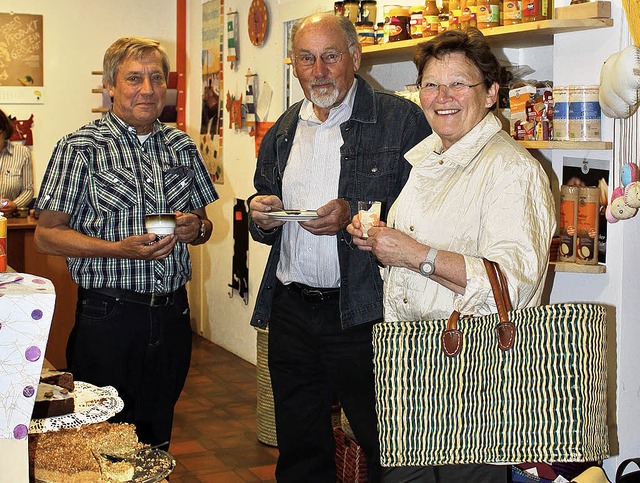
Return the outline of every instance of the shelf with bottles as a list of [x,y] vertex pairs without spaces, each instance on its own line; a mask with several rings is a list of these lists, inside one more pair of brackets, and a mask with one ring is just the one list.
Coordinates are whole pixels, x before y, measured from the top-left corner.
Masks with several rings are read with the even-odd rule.
[[[544,20],[482,29],[483,34],[494,48],[519,48],[553,44],[555,34],[577,31],[611,27],[614,19],[608,18],[594,18],[592,19],[558,19]],[[429,38],[417,38],[413,39],[363,47],[363,58],[369,61],[377,61],[392,57],[405,56],[410,60],[418,43],[425,42]]]
[[[481,29],[483,33],[491,45],[496,48],[519,48],[553,44],[555,34],[611,27],[614,19],[608,18],[592,18],[590,19],[552,19]],[[405,57],[407,61],[412,58],[415,48],[419,44],[429,39],[427,38],[412,39],[362,47],[363,60],[376,62],[385,61],[399,61],[398,57]],[[286,58],[285,63],[290,64],[290,59]]]

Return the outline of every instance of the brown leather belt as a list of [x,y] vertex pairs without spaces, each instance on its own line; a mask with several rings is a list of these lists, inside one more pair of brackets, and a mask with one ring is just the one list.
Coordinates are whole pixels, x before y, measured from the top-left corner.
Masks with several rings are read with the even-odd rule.
[[162,307],[172,305],[174,301],[175,297],[182,288],[168,294],[157,294],[141,293],[129,290],[109,288],[93,288],[91,289],[84,289],[100,294],[115,298],[117,300],[146,305],[152,307]]
[[295,282],[285,286],[285,287],[295,292],[306,302],[319,303],[327,302],[339,299],[340,292],[340,288],[316,288]]

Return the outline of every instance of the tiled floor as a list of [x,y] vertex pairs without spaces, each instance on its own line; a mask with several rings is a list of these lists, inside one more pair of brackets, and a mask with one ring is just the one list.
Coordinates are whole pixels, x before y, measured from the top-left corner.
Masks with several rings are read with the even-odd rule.
[[176,407],[172,440],[169,450],[177,460],[177,465],[170,478],[170,483],[220,483],[275,482],[275,465],[278,453],[277,449],[260,443],[256,437],[256,367],[199,336],[194,336],[194,342],[191,366],[185,388]]

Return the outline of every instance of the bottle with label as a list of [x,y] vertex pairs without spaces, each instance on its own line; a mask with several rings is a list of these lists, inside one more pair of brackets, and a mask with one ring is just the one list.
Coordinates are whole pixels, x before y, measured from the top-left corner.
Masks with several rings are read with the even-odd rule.
[[577,214],[580,186],[561,185],[559,224],[560,243],[558,251],[558,260],[565,262],[576,262],[577,224]]
[[7,220],[4,216],[2,212],[0,212],[0,272],[6,272],[7,268]]
[[577,215],[576,263],[583,264],[593,265],[598,263],[598,246],[600,189],[597,187],[580,187]]
[[503,25],[509,25],[518,24],[522,22],[522,0],[504,0],[502,10]]
[[463,9],[462,10],[461,23],[461,27],[463,30],[469,27],[477,27],[477,9],[476,0],[467,0]]
[[435,0],[431,1],[427,0],[425,3],[423,14],[423,37],[429,37],[434,36],[438,34],[438,29],[440,10],[437,5]]
[[421,5],[416,5],[411,7],[410,29],[410,33],[412,38],[422,38],[423,34],[423,15],[424,7]]
[[500,25],[500,0],[478,0],[477,5],[477,28],[482,29],[496,27]]
[[548,18],[548,0],[522,0],[522,22],[530,22],[544,20]]
[[442,7],[440,11],[439,19],[438,34],[450,29],[449,28],[449,0],[442,0]]
[[461,17],[462,15],[461,0],[449,0],[449,30],[461,30]]

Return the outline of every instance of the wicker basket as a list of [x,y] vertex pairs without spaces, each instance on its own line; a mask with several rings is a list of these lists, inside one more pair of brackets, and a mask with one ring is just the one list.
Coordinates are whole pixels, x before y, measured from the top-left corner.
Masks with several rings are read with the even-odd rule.
[[338,483],[367,483],[367,467],[364,452],[355,440],[346,435],[341,427],[334,427],[334,436],[336,452],[335,456],[336,464],[336,477]]
[[270,375],[268,365],[268,330],[256,329],[257,333],[257,424],[256,432],[258,441],[271,446],[277,446],[274,405]]

